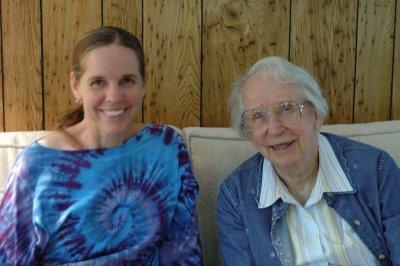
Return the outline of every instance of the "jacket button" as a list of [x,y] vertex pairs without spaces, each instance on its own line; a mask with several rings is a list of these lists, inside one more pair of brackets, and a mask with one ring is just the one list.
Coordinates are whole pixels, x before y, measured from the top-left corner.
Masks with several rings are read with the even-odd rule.
[[361,222],[359,220],[354,220],[353,224],[354,223],[358,228],[361,224]]
[[380,260],[384,260],[386,258],[384,254],[379,254],[378,259]]

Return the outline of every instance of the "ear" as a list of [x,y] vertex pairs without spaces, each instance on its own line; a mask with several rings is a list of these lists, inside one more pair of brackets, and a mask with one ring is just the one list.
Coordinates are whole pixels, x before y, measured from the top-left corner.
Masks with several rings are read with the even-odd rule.
[[70,78],[70,85],[71,91],[76,99],[81,99],[80,93],[78,89],[79,81],[75,74],[72,71],[69,76]]
[[320,117],[318,117],[317,113],[316,115],[314,125],[315,131],[318,132],[321,128],[323,124],[324,120],[324,118]]

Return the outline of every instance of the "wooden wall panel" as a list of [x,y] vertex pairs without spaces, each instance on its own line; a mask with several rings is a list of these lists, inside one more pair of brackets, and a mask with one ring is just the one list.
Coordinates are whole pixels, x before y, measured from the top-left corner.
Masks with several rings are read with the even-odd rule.
[[393,82],[392,93],[391,117],[391,119],[400,119],[400,1],[397,1],[397,10],[396,19],[397,17],[396,26],[395,42],[394,59]]
[[357,57],[354,122],[364,122],[384,120],[390,119],[390,105],[392,73],[393,42],[394,30],[395,0],[360,0],[359,5]]
[[71,51],[74,41],[85,32],[101,25],[116,25],[127,29],[143,40],[148,73],[147,92],[142,111],[137,120],[176,125],[180,127],[195,126],[229,126],[229,114],[226,103],[231,83],[260,58],[271,55],[278,55],[289,59],[312,73],[320,84],[330,105],[331,115],[326,123],[346,123],[375,121],[400,118],[400,5],[398,0],[310,0],[306,1],[298,0],[264,1],[260,0],[197,0],[193,1],[171,0],[31,0],[0,0],[2,53],[0,69],[0,131],[52,129],[60,117],[75,106],[69,86],[69,75]]
[[222,0],[204,0],[203,5],[203,54],[202,77],[203,82],[202,91],[202,126],[229,126],[229,114],[226,104],[230,89],[230,84],[246,71],[256,61],[268,55],[276,55],[288,58],[289,30],[289,15],[290,1],[268,1],[258,0],[248,1],[240,0],[236,1]]
[[330,107],[330,115],[325,122],[327,124],[342,123],[351,123],[353,119],[354,79],[355,49],[356,45],[357,5],[356,1],[350,0],[343,1],[341,0],[327,1],[312,0],[308,1],[292,1],[292,20],[291,53],[290,57],[292,62],[305,68],[318,82]]
[[141,40],[142,38],[142,0],[103,0],[103,25],[109,25],[114,26],[121,27],[131,32]]
[[2,0],[2,22],[3,68],[5,127],[5,131],[30,130],[42,129],[42,93],[41,70],[41,43],[40,20],[40,0]]
[[[2,50],[1,46],[3,45],[0,45],[0,84],[0,131],[4,131],[4,117],[3,98],[3,68],[1,59],[2,57]],[[2,20],[0,17],[0,36],[2,36]],[[1,13],[1,5],[0,7],[0,15]]]
[[89,30],[101,26],[101,0],[86,1],[74,0],[60,0],[56,1],[48,0],[43,0],[43,38],[44,82],[45,104],[45,128],[50,130],[54,128],[58,120],[75,106],[74,99],[70,90],[69,81],[70,66],[72,57],[72,47],[76,40]]
[[[103,0],[103,25],[107,25],[121,27],[129,31],[141,40],[142,40],[142,0]],[[141,111],[136,119],[136,122],[142,122],[142,113]]]
[[200,20],[201,2],[197,0],[190,1],[168,0],[144,1],[144,7],[143,11],[144,17],[144,34],[143,39],[148,66],[148,77],[147,90],[144,103],[144,120],[154,122],[171,124],[179,127],[200,125],[200,67],[201,43]]

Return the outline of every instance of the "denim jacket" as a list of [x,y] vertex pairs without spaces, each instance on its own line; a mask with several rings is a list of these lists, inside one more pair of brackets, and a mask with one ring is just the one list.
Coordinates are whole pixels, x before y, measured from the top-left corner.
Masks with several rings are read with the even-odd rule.
[[[328,205],[334,209],[353,229],[363,241],[377,259],[380,265],[400,265],[400,170],[394,161],[386,152],[365,144],[327,133],[323,133],[330,143],[341,166],[354,190],[350,192],[334,193],[324,193],[324,197]],[[229,175],[223,182],[220,187],[217,212],[220,242],[225,265],[294,265],[294,260],[290,240],[284,220],[288,205],[280,199],[271,206],[263,209],[258,209],[262,178],[263,156],[258,153],[246,161]]]

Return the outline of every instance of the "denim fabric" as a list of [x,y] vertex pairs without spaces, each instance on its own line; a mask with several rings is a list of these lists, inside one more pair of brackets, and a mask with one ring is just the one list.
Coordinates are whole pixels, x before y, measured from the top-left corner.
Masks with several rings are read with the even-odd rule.
[[[344,219],[348,222],[378,260],[381,265],[400,265],[400,170],[394,161],[386,152],[365,144],[327,133],[323,133],[330,143],[341,166],[354,190],[350,192],[332,193],[325,193],[324,197],[329,205]],[[218,200],[217,214],[221,247],[225,265],[292,265],[294,260],[289,239],[286,228],[285,215],[288,205],[280,200],[268,208],[258,209],[258,203],[261,188],[263,157],[258,153],[246,161],[229,175],[221,185]]]

